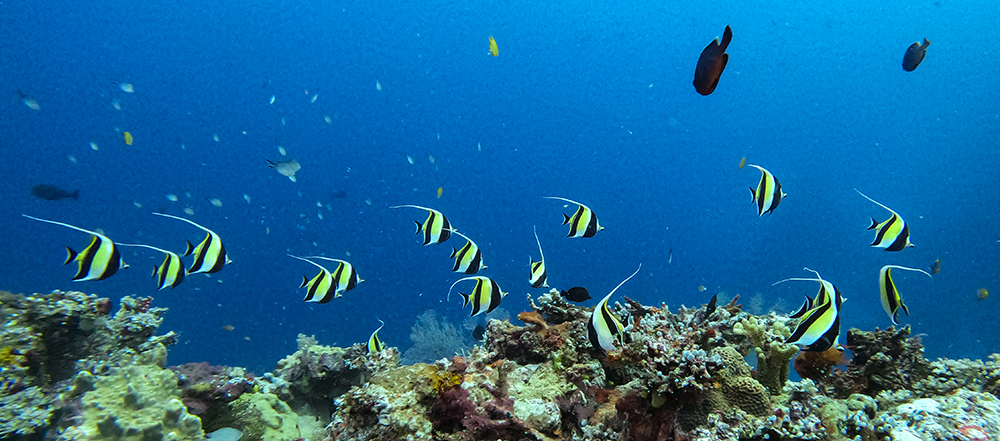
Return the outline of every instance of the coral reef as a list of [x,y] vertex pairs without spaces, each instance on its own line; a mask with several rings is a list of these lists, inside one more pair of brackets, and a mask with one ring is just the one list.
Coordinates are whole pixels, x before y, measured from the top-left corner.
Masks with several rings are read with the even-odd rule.
[[[627,298],[610,309],[627,325],[624,345],[607,351],[592,347],[585,328],[592,309],[568,303],[555,290],[528,301],[531,309],[516,315],[524,327],[505,320],[490,320],[484,345],[472,347],[465,356],[449,355],[432,363],[401,364],[397,348],[369,353],[361,343],[345,348],[320,345],[314,338],[300,335],[298,351],[277,362],[275,369],[257,377],[241,368],[194,363],[164,369],[173,334],[155,335],[166,309],[152,307],[152,298],[124,298],[113,316],[108,300],[73,292],[27,296],[0,293],[3,311],[9,314],[0,341],[0,372],[4,377],[0,397],[0,439],[202,440],[206,431],[234,427],[248,440],[425,440],[429,441],[500,440],[570,441],[595,440],[838,440],[996,439],[1000,422],[1000,354],[985,360],[925,360],[919,339],[910,336],[910,328],[867,331],[849,329],[845,346],[854,356],[848,364],[841,350],[804,354],[783,342],[789,333],[786,316],[748,314],[734,301],[715,309],[642,305]],[[428,314],[413,331],[422,338],[454,331]],[[787,381],[792,357],[803,381]]]

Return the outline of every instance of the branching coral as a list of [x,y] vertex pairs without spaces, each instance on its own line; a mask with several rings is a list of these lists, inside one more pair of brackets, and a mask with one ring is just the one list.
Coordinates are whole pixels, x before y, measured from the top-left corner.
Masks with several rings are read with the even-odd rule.
[[790,361],[800,351],[794,345],[783,343],[792,333],[785,324],[786,318],[772,314],[766,316],[752,317],[745,318],[735,325],[733,329],[734,334],[745,336],[752,346],[756,354],[757,360],[757,380],[773,394],[780,394],[788,378]]

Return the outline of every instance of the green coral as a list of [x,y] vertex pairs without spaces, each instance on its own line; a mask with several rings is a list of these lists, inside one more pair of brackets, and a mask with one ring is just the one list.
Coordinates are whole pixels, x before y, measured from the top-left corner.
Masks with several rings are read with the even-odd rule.
[[0,398],[0,438],[5,439],[12,435],[28,435],[47,425],[52,414],[56,410],[58,403],[54,397],[47,397],[39,387],[31,387],[11,395],[7,395]]
[[706,405],[709,411],[724,411],[733,408],[737,408],[752,415],[761,416],[766,415],[772,411],[770,395],[765,387],[751,376],[750,367],[736,349],[730,346],[714,348],[711,352],[711,356],[718,356],[722,361],[723,368],[716,377],[718,381],[714,390],[706,395]]
[[300,437],[298,426],[299,418],[286,403],[282,401],[274,394],[256,393],[248,393],[229,404],[231,416],[235,421],[231,424],[243,428],[243,440],[252,440],[275,441],[296,439]]
[[86,372],[80,373],[80,383],[92,389],[84,393],[81,401],[83,408],[81,424],[61,434],[61,439],[144,440],[152,439],[175,440],[203,440],[200,418],[189,414],[180,399],[181,394],[175,373],[153,364],[137,364],[113,368],[109,374],[95,377]]
[[790,361],[799,351],[798,347],[783,342],[792,334],[790,330],[779,317],[772,315],[758,318],[752,316],[735,324],[732,331],[736,334],[745,336],[753,347],[757,357],[757,380],[772,394],[776,395],[781,393],[788,378]]

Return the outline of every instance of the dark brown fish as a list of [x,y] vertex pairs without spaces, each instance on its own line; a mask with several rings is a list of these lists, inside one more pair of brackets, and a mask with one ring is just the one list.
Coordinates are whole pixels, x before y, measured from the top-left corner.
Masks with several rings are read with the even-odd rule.
[[716,310],[717,306],[717,294],[712,297],[710,301],[706,306],[705,313],[705,317],[707,317],[711,315]]
[[928,39],[924,38],[922,45],[920,42],[916,42],[910,45],[906,51],[903,60],[903,69],[908,72],[915,70],[925,57],[926,53],[926,49],[930,42]]
[[722,38],[721,45],[718,39],[713,40],[703,51],[700,56],[696,67],[695,76],[693,84],[699,93],[706,96],[712,93],[715,89],[719,81],[720,77],[728,62],[728,56],[725,52],[732,39],[732,32],[730,26],[727,25]]
[[561,295],[565,297],[567,300],[575,302],[582,302],[590,299],[589,292],[586,288],[580,287],[574,287],[569,290],[565,290],[561,291]]
[[36,185],[31,188],[31,193],[38,198],[51,201],[71,198],[76,201],[79,196],[79,190],[71,192],[66,191],[56,186],[45,184],[39,184],[41,185]]

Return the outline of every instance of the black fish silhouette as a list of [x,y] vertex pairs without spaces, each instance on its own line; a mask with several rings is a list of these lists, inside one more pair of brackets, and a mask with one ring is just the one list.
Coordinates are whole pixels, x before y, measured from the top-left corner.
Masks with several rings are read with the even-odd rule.
[[730,26],[727,25],[724,32],[721,43],[716,39],[707,46],[700,55],[696,68],[694,81],[693,83],[698,93],[706,96],[712,93],[715,89],[718,83],[720,77],[728,62],[728,56],[725,52],[732,39],[732,32]]
[[906,51],[903,60],[903,69],[908,72],[915,70],[925,57],[926,53],[926,49],[930,42],[928,39],[924,38],[923,43],[919,42],[916,42],[910,45]]
[[705,317],[707,317],[711,315],[716,310],[717,306],[717,294],[712,297],[710,301],[706,306],[705,313]]
[[568,290],[561,291],[561,295],[565,297],[567,300],[575,302],[582,302],[587,300],[591,298],[587,289],[582,287],[574,287]]
[[472,335],[475,340],[479,341],[483,341],[485,338],[485,329],[482,325],[477,325],[475,329],[473,330]]
[[54,185],[40,184],[41,185],[36,185],[31,188],[31,193],[35,196],[40,199],[52,201],[70,198],[77,200],[79,196],[79,190],[71,192],[66,191]]

